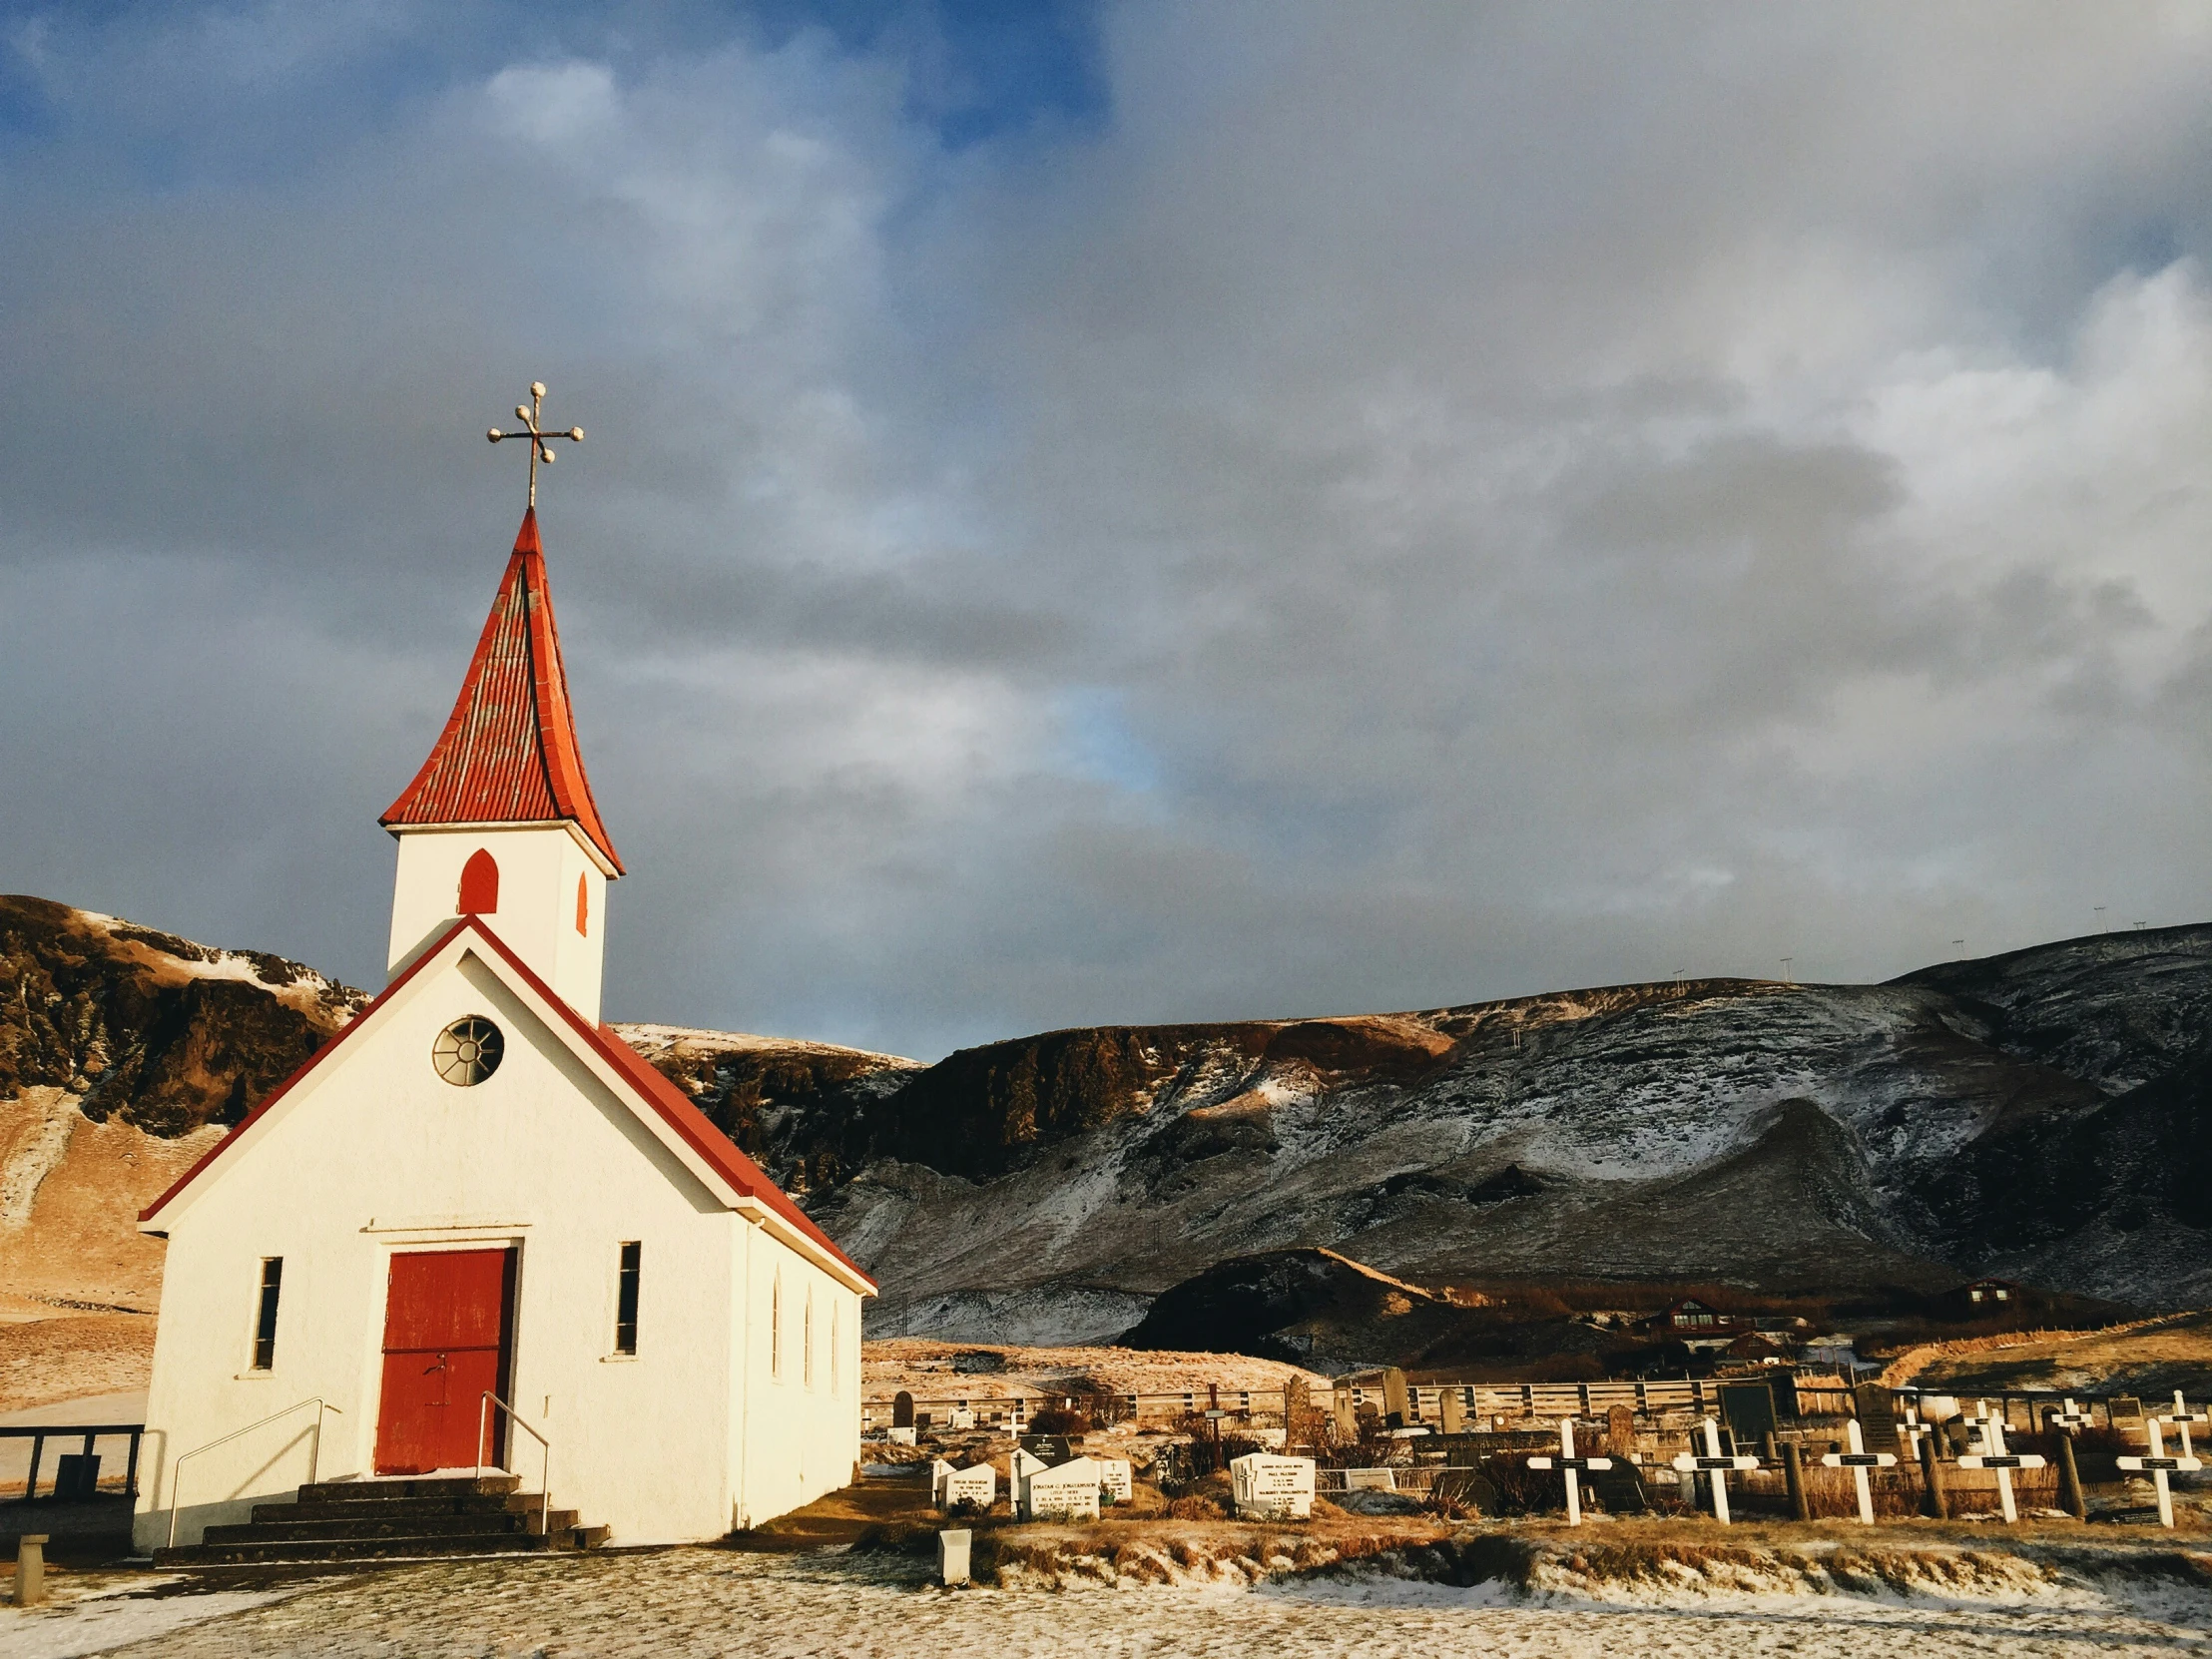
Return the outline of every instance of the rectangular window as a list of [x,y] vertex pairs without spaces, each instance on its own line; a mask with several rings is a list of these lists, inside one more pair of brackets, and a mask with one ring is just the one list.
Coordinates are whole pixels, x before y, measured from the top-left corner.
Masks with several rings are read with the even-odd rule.
[[282,1261],[279,1257],[263,1260],[261,1274],[254,1346],[253,1369],[257,1371],[273,1370],[276,1346]]
[[642,1243],[633,1241],[620,1244],[614,1352],[619,1355],[632,1356],[637,1354],[639,1294],[642,1252]]

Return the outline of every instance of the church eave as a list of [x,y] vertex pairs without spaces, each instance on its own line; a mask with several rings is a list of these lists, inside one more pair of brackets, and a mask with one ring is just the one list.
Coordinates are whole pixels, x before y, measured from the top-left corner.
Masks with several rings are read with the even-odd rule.
[[622,866],[611,858],[581,824],[569,817],[506,820],[472,820],[441,823],[379,822],[395,839],[408,833],[475,833],[557,828],[565,830],[609,880],[618,879],[624,872]]

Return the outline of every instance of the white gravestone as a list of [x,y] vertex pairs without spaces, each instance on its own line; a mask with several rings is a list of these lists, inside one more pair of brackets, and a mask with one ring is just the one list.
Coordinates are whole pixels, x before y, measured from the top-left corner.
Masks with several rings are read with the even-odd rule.
[[947,1471],[940,1488],[937,1503],[940,1508],[949,1509],[963,1502],[972,1503],[987,1511],[995,1501],[996,1489],[995,1469],[989,1463],[981,1463],[965,1469]]
[[1981,1415],[1968,1420],[1979,1441],[1986,1449],[1979,1453],[1960,1456],[1957,1460],[1960,1467],[1994,1469],[1997,1476],[2002,1517],[2008,1523],[2018,1520],[2015,1496],[2011,1482],[2013,1468],[2041,1468],[2046,1461],[2040,1454],[2010,1454],[2005,1447],[2002,1417],[1990,1415],[1984,1400]]
[[1846,1425],[1848,1450],[1842,1453],[1829,1452],[1820,1459],[1826,1467],[1852,1467],[1861,1523],[1872,1525],[1875,1519],[1868,1471],[1870,1467],[1892,1467],[1898,1462],[1897,1454],[1886,1452],[1868,1452],[1864,1445],[1862,1425],[1853,1417]]
[[941,1458],[934,1458],[929,1465],[929,1476],[931,1487],[931,1501],[934,1507],[946,1507],[948,1501],[945,1495],[945,1483],[954,1472],[953,1465]]
[[1097,1520],[1100,1512],[1100,1480],[1102,1471],[1096,1461],[1080,1456],[1056,1467],[1031,1473],[1024,1480],[1021,1518],[1025,1520]]
[[970,1549],[972,1534],[968,1529],[938,1531],[938,1557],[940,1582],[948,1586],[966,1584],[970,1577]]
[[975,1414],[972,1409],[961,1408],[950,1411],[947,1417],[947,1427],[953,1430],[972,1430],[975,1426]]
[[916,1445],[916,1430],[911,1426],[892,1426],[885,1431],[889,1443],[911,1446]]
[[1127,1503],[1133,1495],[1133,1482],[1132,1465],[1128,1459],[1104,1457],[1092,1459],[1101,1469],[1100,1485],[1103,1498],[1118,1503]]
[[1310,1519],[1315,1487],[1316,1464],[1313,1459],[1251,1453],[1230,1461],[1234,1505],[1239,1519]]
[[1721,1452],[1717,1419],[1708,1415],[1701,1425],[1706,1449],[1703,1454],[1683,1453],[1672,1460],[1672,1467],[1693,1479],[1698,1471],[1708,1473],[1715,1518],[1723,1524],[1731,1523],[1725,1476],[1729,1471],[1752,1471],[1760,1466],[1760,1458],[1749,1454],[1725,1455]]
[[1396,1489],[1392,1470],[1387,1467],[1375,1468],[1352,1468],[1344,1470],[1346,1490],[1370,1490],[1392,1491]]
[[2115,1459],[2119,1468],[2152,1474],[2156,1494],[2160,1524],[2169,1529],[2175,1526],[2168,1475],[2173,1472],[2194,1472],[2202,1468],[2202,1461],[2193,1455],[2169,1456],[2164,1452],[2161,1419],[2153,1418],[2146,1423],[2149,1445],[2148,1455],[2139,1456],[2121,1456]]
[[1603,1471],[1613,1466],[1610,1457],[1576,1456],[1572,1418],[1562,1417],[1559,1422],[1560,1449],[1557,1455],[1534,1455],[1527,1458],[1527,1466],[1533,1469],[1560,1469],[1564,1471],[1567,1516],[1569,1525],[1580,1525],[1579,1473],[1583,1471]]

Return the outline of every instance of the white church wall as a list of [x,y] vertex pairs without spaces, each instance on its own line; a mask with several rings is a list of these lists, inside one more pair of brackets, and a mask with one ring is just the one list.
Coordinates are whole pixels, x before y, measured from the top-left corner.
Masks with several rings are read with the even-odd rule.
[[[491,852],[499,871],[498,908],[485,917],[499,937],[589,1023],[599,1021],[608,880],[567,825],[551,824],[507,829],[405,829],[399,834],[387,971],[394,976],[458,916],[459,886],[464,865],[478,848]],[[578,883],[583,885],[586,901],[585,931],[576,928]]]
[[[859,1297],[763,1227],[751,1229],[746,1270],[749,1310],[745,1371],[746,1405],[736,1425],[739,1491],[734,1525],[757,1525],[851,1482],[859,1451],[861,1389]],[[809,1367],[808,1320],[811,1293],[813,1321],[812,1371]]]
[[[726,1530],[741,1496],[730,1464],[733,1325],[744,1313],[733,1269],[743,1220],[723,1209],[489,969],[470,958],[429,968],[282,1101],[252,1140],[228,1151],[168,1218],[172,1234],[152,1382],[140,1545],[166,1541],[178,1455],[314,1394],[338,1409],[323,1425],[322,1478],[372,1471],[388,1265],[395,1250],[518,1246],[512,1400],[552,1438],[552,1499],[629,1542],[709,1537]],[[289,1422],[254,1432],[187,1465],[180,1542],[213,1520],[244,1519],[251,1502],[288,1498],[305,1474],[306,1443]],[[491,1078],[465,1089],[440,1080],[429,1056],[442,1027],[467,1014],[489,1015],[506,1036],[504,1059]],[[848,1478],[850,1453],[832,1470],[830,1434],[811,1419],[783,1434],[756,1409],[756,1434],[793,1441],[811,1461],[805,1475],[774,1490],[827,1489]],[[249,1369],[260,1262],[269,1256],[285,1262],[274,1367],[264,1375]],[[643,1243],[638,1354],[613,1355],[614,1289],[620,1243]],[[509,1462],[534,1489],[539,1462],[535,1441],[515,1433]],[[857,1349],[841,1361],[857,1446]]]

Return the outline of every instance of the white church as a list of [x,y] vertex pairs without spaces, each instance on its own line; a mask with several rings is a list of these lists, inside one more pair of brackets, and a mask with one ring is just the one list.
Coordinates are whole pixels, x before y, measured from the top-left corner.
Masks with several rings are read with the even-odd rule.
[[140,1548],[194,1543],[209,1524],[245,1521],[253,1505],[288,1500],[307,1479],[371,1481],[504,1466],[559,1506],[629,1542],[704,1540],[786,1513],[852,1479],[859,1443],[861,1303],[876,1287],[770,1179],[600,1018],[608,885],[624,871],[591,795],[574,732],[534,507],[534,495],[450,718],[418,776],[380,820],[398,841],[386,989],[140,1217],[141,1230],[168,1239],[136,1532]]

